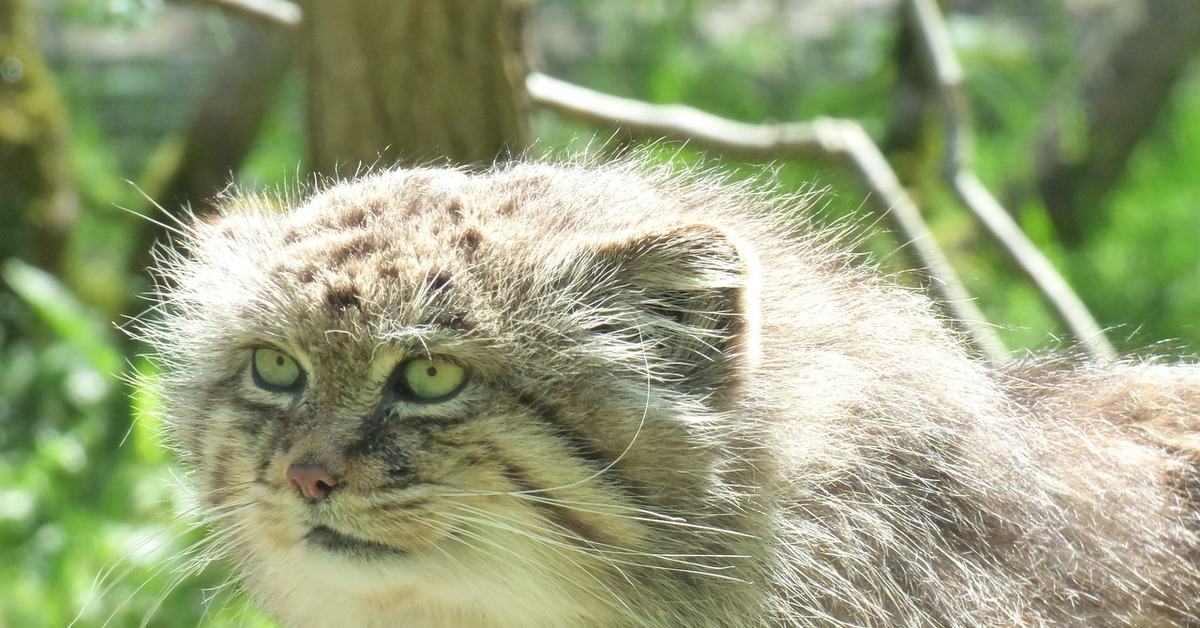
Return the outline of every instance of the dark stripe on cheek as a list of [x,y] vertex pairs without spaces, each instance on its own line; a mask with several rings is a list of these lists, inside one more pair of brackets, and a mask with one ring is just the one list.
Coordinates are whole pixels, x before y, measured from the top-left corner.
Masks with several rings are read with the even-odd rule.
[[377,412],[364,421],[357,438],[342,448],[342,454],[350,464],[377,464],[382,465],[388,479],[380,488],[393,489],[402,489],[420,482],[412,455],[413,448],[418,446],[411,433],[405,435],[404,430],[419,433],[421,443],[430,438],[430,432],[424,424],[397,426],[398,419],[381,412]]
[[250,437],[259,437],[267,423],[280,423],[286,421],[289,413],[282,410],[277,406],[251,400],[237,399],[233,402],[238,406],[239,418],[236,423],[237,428]]
[[427,438],[442,430],[465,423],[470,417],[469,413],[453,416],[413,415],[398,417],[387,407],[380,407],[363,421],[358,430],[360,437],[345,448],[346,455],[352,457],[372,455],[380,446],[386,447],[387,442],[386,438],[389,433],[407,431]]
[[550,428],[557,437],[566,442],[574,455],[583,460],[597,472],[611,465],[611,460],[602,453],[602,449],[589,437],[564,421],[553,408],[526,395],[521,395],[517,399],[522,405],[534,412],[538,419],[545,425]]
[[[515,463],[504,461],[498,461],[501,465],[503,474],[506,480],[510,483],[514,485],[517,492],[533,493],[540,489],[528,479],[526,470]],[[492,458],[497,457],[496,451],[492,450]]]
[[276,452],[280,449],[284,439],[284,430],[277,428],[271,434],[265,443],[260,447],[258,471],[256,479],[260,482],[267,483],[266,473],[275,457]]
[[535,486],[529,479],[526,470],[513,462],[502,461],[502,472],[505,478],[516,487],[517,492],[531,493],[547,500],[518,498],[522,504],[531,506],[550,522],[556,529],[570,533],[563,535],[565,539],[583,547],[589,547],[594,543],[618,544],[606,539],[595,526],[579,517],[570,507],[557,502],[552,492]]
[[295,422],[297,411],[281,412],[276,407],[271,414],[265,412],[258,417],[264,426],[269,425],[271,429],[267,439],[259,438],[259,453],[260,457],[257,478],[261,482],[267,482],[266,473],[277,454],[291,449],[293,436],[291,427]]
[[[634,503],[647,503],[645,492],[625,474],[619,461],[615,463],[593,439],[561,418],[555,409],[526,395],[519,395],[518,401],[533,412],[541,422],[552,430],[553,434],[565,443],[575,458],[585,463],[596,475],[593,481],[600,483],[616,491]],[[620,455],[624,447],[614,455]]]
[[229,391],[236,390],[240,383],[246,379],[249,367],[247,363],[246,369],[239,369],[224,377],[223,377],[212,383],[210,390],[223,391]]

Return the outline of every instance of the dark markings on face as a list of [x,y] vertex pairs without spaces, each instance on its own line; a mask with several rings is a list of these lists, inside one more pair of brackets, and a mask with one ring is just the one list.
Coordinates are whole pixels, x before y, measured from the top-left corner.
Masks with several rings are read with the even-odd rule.
[[369,419],[360,437],[344,447],[343,453],[348,459],[375,458],[379,457],[387,452],[390,445],[383,422],[376,423]]
[[378,272],[379,277],[390,280],[397,280],[401,275],[401,270],[399,266],[395,264],[387,264],[385,263],[379,267]]
[[440,293],[446,290],[449,286],[451,282],[451,276],[444,272],[437,272],[427,277],[425,281],[427,291],[432,294]]
[[496,210],[496,214],[499,216],[508,216],[517,212],[520,206],[517,197],[513,196],[509,196]]
[[303,237],[302,231],[297,227],[291,227],[283,234],[281,242],[285,245],[291,245],[300,241]]
[[234,404],[237,410],[234,427],[249,438],[256,438],[260,436],[265,425],[284,412],[277,406],[244,397],[230,397],[228,391],[238,390],[247,376],[245,372],[238,370],[212,383],[210,390],[219,391],[214,397],[213,406],[218,406]]
[[335,226],[342,229],[348,229],[364,227],[367,221],[367,213],[365,209],[357,206],[353,206],[345,209],[335,216]]
[[358,307],[362,301],[362,296],[357,286],[350,280],[346,278],[334,278],[327,281],[326,298],[327,304],[332,308],[339,311],[345,310],[351,307]]
[[239,418],[236,424],[237,428],[247,436],[251,438],[257,438],[261,436],[265,427],[272,423],[278,423],[280,419],[285,413],[275,406],[251,400],[241,399],[237,402],[240,406],[238,414]]
[[297,271],[296,276],[297,280],[302,284],[309,284],[313,282],[317,275],[317,269],[313,266],[307,266]]
[[201,476],[205,493],[200,496],[203,501],[211,505],[223,505],[236,502],[247,484],[244,477],[236,476],[230,477],[229,472],[241,468],[244,461],[242,452],[226,447],[208,453]]
[[460,251],[468,256],[472,255],[478,248],[484,239],[483,235],[478,229],[470,228],[464,231],[459,237],[455,245]]
[[532,411],[539,420],[551,429],[555,436],[563,440],[574,455],[586,463],[588,467],[598,471],[608,467],[611,461],[603,455],[602,448],[593,442],[591,438],[563,420],[552,407],[527,395],[521,395],[518,399],[519,403]]
[[449,416],[431,415],[409,415],[401,418],[396,416],[391,408],[397,402],[394,391],[385,390],[381,408],[365,419],[359,427],[359,438],[345,448],[347,455],[371,456],[381,445],[385,446],[391,441],[416,434],[422,438],[427,438],[440,431],[463,424],[469,419],[469,415],[463,414]]
[[429,322],[434,326],[443,329],[451,329],[466,332],[470,332],[475,329],[476,325],[467,314],[459,310],[453,310],[448,308],[434,314]]
[[[396,429],[389,427],[388,422],[397,420],[393,417],[386,417],[382,422],[365,421],[363,430],[358,438],[343,448],[343,454],[349,463],[376,462],[383,465],[388,481],[384,488],[399,489],[418,483],[417,471],[409,449],[417,443],[427,441],[428,433],[419,433],[419,439],[406,438]],[[433,420],[427,417],[426,422]]]
[[454,287],[454,279],[448,272],[437,272],[426,277],[424,281],[428,304],[425,309],[425,315],[429,324],[444,329],[453,329],[468,332],[474,330],[475,326],[468,312],[452,303],[449,296]]
[[594,480],[621,494],[630,501],[640,503],[645,501],[644,490],[624,476],[619,463],[615,464],[606,454],[603,445],[594,441],[590,436],[561,418],[553,407],[526,395],[521,395],[517,398],[520,403],[534,412],[536,417],[545,425],[550,428],[553,434],[564,442],[575,458],[596,474]]
[[257,480],[264,483],[268,480],[267,473],[277,453],[291,449],[291,439],[286,428],[277,424],[259,449],[259,461],[257,472]]
[[328,552],[350,556],[360,560],[367,560],[382,559],[390,556],[405,555],[404,551],[390,546],[359,539],[341,534],[325,526],[316,526],[306,535],[305,540],[315,547]]
[[577,512],[554,501],[553,491],[545,490],[552,487],[540,487],[530,480],[528,471],[514,462],[505,461],[502,466],[502,474],[520,492],[538,495],[548,500],[521,500],[522,504],[529,505],[539,512],[566,540],[585,547],[590,546],[595,542],[603,542],[602,536],[595,526],[581,518]]
[[377,249],[379,244],[374,234],[367,232],[360,232],[341,239],[333,250],[327,253],[326,264],[332,268],[339,268],[355,260],[363,259],[368,253]]

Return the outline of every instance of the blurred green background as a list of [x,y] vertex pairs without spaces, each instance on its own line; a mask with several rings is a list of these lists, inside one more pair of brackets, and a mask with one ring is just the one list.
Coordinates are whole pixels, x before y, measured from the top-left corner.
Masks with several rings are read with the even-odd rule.
[[[40,94],[47,112],[67,117],[62,162],[79,215],[56,248],[2,260],[0,299],[0,627],[85,626],[269,625],[238,596],[222,567],[193,550],[204,531],[192,529],[186,497],[172,485],[181,473],[157,442],[153,403],[123,380],[153,368],[117,327],[148,306],[148,257],[135,225],[154,212],[139,189],[160,189],[161,171],[187,131],[196,99],[213,75],[228,71],[234,19],[200,3],[164,4],[156,0],[42,0],[31,4],[43,68],[34,53],[0,49],[0,79],[13,84],[45,71],[58,94]],[[829,116],[858,119],[883,145],[990,321],[999,326],[1014,355],[1060,347],[1064,333],[1033,290],[939,183],[942,136],[935,112],[919,116],[914,139],[896,140],[896,89],[902,77],[895,2],[661,0],[602,3],[583,0],[539,0],[527,5],[525,46],[532,67],[583,86],[658,103],[683,103],[746,122],[797,121]],[[1187,358],[1200,346],[1200,65],[1187,66],[1111,188],[1095,200],[1086,227],[1068,244],[1057,234],[1036,188],[1034,148],[1048,108],[1068,98],[1094,40],[1102,38],[1121,2],[1048,1],[945,2],[950,30],[967,74],[980,177],[1065,275],[1122,352]],[[294,69],[273,92],[270,111],[245,164],[231,177],[248,189],[282,187],[304,169],[303,85]],[[817,211],[831,223],[855,214],[865,245],[886,272],[903,272],[895,241],[881,234],[877,217],[861,215],[865,192],[843,172],[810,163],[751,164],[727,162],[722,166],[751,177],[770,168],[782,189],[826,189]],[[571,152],[608,135],[540,111],[532,117],[540,153]],[[20,171],[0,171],[0,202],[19,205]],[[700,162],[700,155],[669,145],[656,153],[684,162]],[[11,117],[0,99],[0,134],[20,132]]]

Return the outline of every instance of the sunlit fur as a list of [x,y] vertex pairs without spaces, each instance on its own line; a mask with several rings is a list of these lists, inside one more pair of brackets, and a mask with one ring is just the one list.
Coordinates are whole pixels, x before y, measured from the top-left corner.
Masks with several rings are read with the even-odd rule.
[[[628,163],[614,166],[515,164],[480,173],[440,169],[393,170],[330,186],[301,201],[239,196],[224,201],[221,216],[188,225],[178,252],[163,255],[160,308],[147,316],[142,335],[158,349],[169,435],[194,474],[195,489],[217,528],[215,544],[237,567],[256,604],[287,626],[537,627],[1032,626],[1200,626],[1196,455],[1200,450],[1200,372],[1192,366],[1019,364],[997,370],[967,353],[923,298],[860,269],[833,236],[804,226],[803,201],[758,188]],[[383,385],[398,364],[415,356],[451,360],[470,373],[465,389],[439,404],[387,398]],[[293,356],[307,376],[301,392],[274,392],[255,386],[249,367],[256,346]],[[326,499],[309,503],[285,477],[293,463],[318,463],[338,480]],[[314,528],[336,531],[339,548],[305,539]]]

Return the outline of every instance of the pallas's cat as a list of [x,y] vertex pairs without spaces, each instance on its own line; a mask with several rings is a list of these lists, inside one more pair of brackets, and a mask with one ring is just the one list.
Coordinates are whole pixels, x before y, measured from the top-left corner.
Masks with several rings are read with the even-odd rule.
[[286,626],[538,627],[1063,626],[1195,626],[1200,595],[1196,454],[1200,449],[1200,371],[1191,366],[1031,364],[993,366],[969,355],[924,298],[866,271],[829,235],[801,228],[795,202],[756,189],[638,166],[516,164],[476,173],[442,169],[393,170],[330,186],[295,204],[256,196],[228,199],[217,217],[196,222],[163,264],[161,316],[143,329],[165,366],[159,381],[170,438],[188,465],[219,544],[259,606]]

